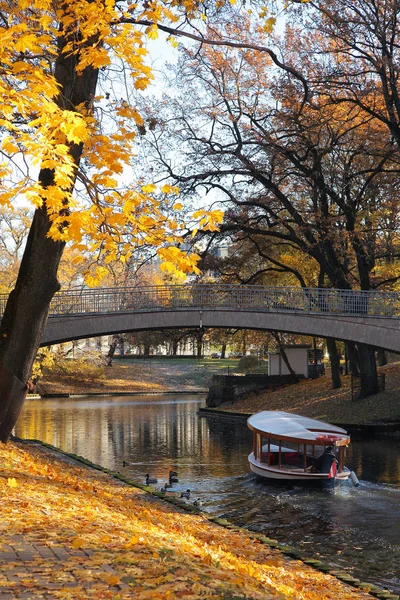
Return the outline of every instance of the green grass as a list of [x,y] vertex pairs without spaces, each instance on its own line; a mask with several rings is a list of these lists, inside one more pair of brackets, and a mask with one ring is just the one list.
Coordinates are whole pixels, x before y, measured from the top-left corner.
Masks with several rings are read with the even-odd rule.
[[[231,359],[227,358],[223,359],[207,357],[199,360],[195,357],[175,358],[165,358],[161,356],[152,356],[146,359],[122,359],[120,364],[140,364],[141,360],[143,360],[147,363],[165,365],[184,365],[191,366],[199,370],[205,371],[211,374],[220,374],[222,375],[239,373],[238,367],[240,359]],[[263,360],[260,366],[252,370],[252,372],[267,373],[267,361]]]

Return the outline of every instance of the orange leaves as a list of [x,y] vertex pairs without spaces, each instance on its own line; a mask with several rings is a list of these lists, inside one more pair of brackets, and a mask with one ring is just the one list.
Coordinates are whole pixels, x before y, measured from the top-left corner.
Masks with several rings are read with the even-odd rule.
[[72,540],[71,545],[72,548],[77,549],[85,547],[85,540],[81,537],[77,537]]
[[[5,490],[7,481],[23,479],[24,483],[8,494],[2,494],[2,509],[0,516],[3,544],[14,546],[16,534],[27,544],[45,548],[47,557],[20,563],[18,570],[23,576],[7,582],[8,565],[0,562],[0,585],[11,588],[16,597],[28,589],[34,598],[40,598],[49,592],[58,598],[129,598],[148,599],[199,598],[245,597],[254,600],[368,600],[368,595],[348,588],[331,577],[308,568],[298,561],[285,559],[280,553],[250,539],[246,535],[215,526],[202,517],[185,514],[101,472],[73,466],[68,462],[58,462],[54,452],[31,445],[9,444],[0,448],[0,484]],[[64,557],[62,561],[50,556],[62,549]]]

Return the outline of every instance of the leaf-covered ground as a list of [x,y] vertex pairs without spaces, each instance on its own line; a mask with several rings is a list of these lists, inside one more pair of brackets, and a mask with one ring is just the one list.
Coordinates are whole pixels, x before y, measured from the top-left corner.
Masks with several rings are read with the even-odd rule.
[[399,401],[400,389],[400,362],[395,362],[379,369],[379,373],[384,373],[386,377],[386,389],[379,393],[360,400],[351,400],[351,376],[342,376],[343,388],[333,390],[328,376],[313,380],[309,379],[303,380],[296,384],[284,387],[276,390],[250,394],[246,397],[232,404],[230,403],[220,407],[228,411],[248,413],[255,413],[262,410],[283,410],[334,423],[355,424],[375,424],[393,422],[400,422],[400,405]]
[[54,452],[32,443],[0,444],[0,490],[1,498],[0,521],[0,599],[82,598],[189,599],[215,598],[222,599],[364,600],[372,598],[368,593],[356,590],[336,580],[251,539],[241,532],[235,532],[211,523],[201,515],[189,514],[139,489],[131,487],[107,474],[77,465]]

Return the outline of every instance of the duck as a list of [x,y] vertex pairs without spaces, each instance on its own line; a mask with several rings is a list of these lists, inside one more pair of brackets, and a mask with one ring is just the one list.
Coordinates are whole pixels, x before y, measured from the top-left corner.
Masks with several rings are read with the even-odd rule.
[[185,490],[187,491],[181,493],[181,498],[188,499],[190,499],[190,489]]
[[193,502],[193,506],[197,507],[201,507],[202,506],[202,502],[201,502],[200,498],[198,498]]
[[177,483],[179,481],[177,475],[178,474],[174,471],[170,471],[169,474],[169,482],[172,483]]
[[146,485],[149,485],[151,483],[157,483],[157,478],[153,477],[152,477],[148,474],[146,474]]

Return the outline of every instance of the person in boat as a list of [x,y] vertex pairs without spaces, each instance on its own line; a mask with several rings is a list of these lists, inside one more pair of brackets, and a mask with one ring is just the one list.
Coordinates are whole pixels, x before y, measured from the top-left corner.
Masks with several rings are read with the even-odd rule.
[[323,473],[327,473],[330,478],[335,478],[339,462],[335,455],[334,450],[332,446],[327,446],[324,451],[322,455],[316,460],[315,467],[316,472]]

